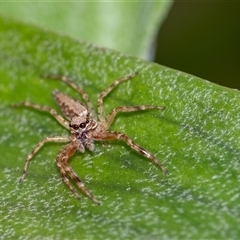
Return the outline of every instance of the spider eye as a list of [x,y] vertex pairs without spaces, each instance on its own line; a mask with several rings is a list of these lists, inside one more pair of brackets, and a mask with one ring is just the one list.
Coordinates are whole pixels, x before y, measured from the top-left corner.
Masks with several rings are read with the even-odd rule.
[[82,129],[86,127],[86,123],[81,123],[80,125],[80,129],[81,127]]
[[73,125],[71,125],[69,126],[75,130],[78,130],[79,128],[79,126],[75,124]]

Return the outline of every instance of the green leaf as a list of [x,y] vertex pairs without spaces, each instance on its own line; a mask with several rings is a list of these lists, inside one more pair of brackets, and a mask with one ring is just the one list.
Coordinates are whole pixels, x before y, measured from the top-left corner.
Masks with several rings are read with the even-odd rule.
[[128,2],[124,1],[106,2],[100,1],[88,2],[90,1],[82,2],[54,2],[55,1],[45,2],[28,1],[26,2],[0,2],[0,13],[24,21],[33,23],[44,28],[66,34],[75,38],[83,40],[105,47],[115,49],[124,53],[146,58],[152,54],[153,44],[160,25],[163,21],[173,1],[161,1],[157,2],[145,1],[136,1]]
[[[240,214],[239,195],[240,173],[239,167],[240,151],[240,98],[239,91],[224,88],[187,74],[152,63],[147,62],[109,50],[97,47],[27,25],[0,18],[0,115],[1,173],[0,177],[1,221],[0,236],[4,239],[20,238],[89,239],[164,239],[168,238],[201,239],[205,238],[227,239],[239,239]],[[88,189],[101,201],[102,205],[97,206],[84,196],[79,202],[62,182],[54,159],[64,144],[46,144],[32,160],[23,185],[18,183],[26,156],[44,136],[69,134],[48,114],[25,108],[13,109],[9,105],[26,100],[58,109],[50,93],[56,88],[80,100],[80,95],[59,81],[42,80],[38,77],[43,74],[56,73],[67,75],[87,92],[96,108],[97,96],[117,78],[130,74],[136,71],[140,72],[137,77],[118,86],[104,101],[106,112],[117,106],[124,105],[166,105],[166,111],[150,111],[119,114],[111,129],[125,133],[146,149],[153,153],[169,170],[169,175],[165,175],[147,159],[132,150],[123,142],[96,143],[96,152],[77,153],[70,161],[70,165],[83,181]]]

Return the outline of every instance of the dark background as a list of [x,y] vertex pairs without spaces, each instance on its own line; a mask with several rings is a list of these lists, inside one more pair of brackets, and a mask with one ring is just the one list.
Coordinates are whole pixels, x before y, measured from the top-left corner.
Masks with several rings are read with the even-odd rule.
[[180,70],[200,77],[224,86],[240,89],[240,1],[230,1],[223,2],[213,1],[192,2],[175,1],[158,35],[157,49],[155,61],[160,64]]

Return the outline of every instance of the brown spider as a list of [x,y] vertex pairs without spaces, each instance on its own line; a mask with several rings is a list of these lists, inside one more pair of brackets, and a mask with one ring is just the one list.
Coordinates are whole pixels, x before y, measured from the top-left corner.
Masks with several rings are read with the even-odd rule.
[[64,182],[79,200],[80,196],[72,184],[69,179],[71,179],[81,191],[91,199],[94,203],[99,204],[99,202],[85,187],[83,183],[68,164],[68,159],[77,151],[84,152],[86,148],[93,152],[94,148],[94,141],[109,140],[113,140],[117,139],[125,141],[131,148],[148,158],[155,164],[162,169],[165,174],[167,171],[164,167],[152,154],[141,147],[132,140],[126,135],[122,133],[109,130],[109,128],[118,112],[129,112],[154,109],[158,109],[162,110],[166,108],[162,106],[147,106],[143,105],[137,106],[122,106],[114,108],[105,118],[104,114],[103,99],[115,87],[122,82],[133,78],[137,73],[115,80],[106,90],[102,92],[98,98],[98,118],[96,115],[87,93],[69,80],[67,77],[55,75],[48,76],[48,78],[61,80],[80,93],[86,105],[77,101],[61,92],[55,90],[53,94],[65,117],[65,119],[54,110],[48,107],[34,104],[26,101],[13,106],[15,107],[19,107],[23,106],[32,108],[50,113],[61,125],[70,130],[70,136],[66,137],[56,136],[47,137],[42,140],[38,144],[27,157],[25,163],[22,175],[19,182],[22,182],[25,176],[30,161],[40,148],[47,142],[69,142],[58,154],[56,160],[57,165],[61,173]]

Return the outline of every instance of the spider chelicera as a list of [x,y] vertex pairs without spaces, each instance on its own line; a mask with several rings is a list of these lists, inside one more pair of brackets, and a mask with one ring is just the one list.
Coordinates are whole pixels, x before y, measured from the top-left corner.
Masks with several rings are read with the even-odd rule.
[[125,134],[118,132],[109,130],[110,127],[115,117],[118,112],[129,112],[155,109],[164,110],[165,106],[148,106],[144,105],[134,106],[122,106],[114,108],[106,117],[104,113],[103,98],[109,94],[109,92],[119,84],[134,77],[138,74],[136,73],[115,80],[105,91],[103,91],[98,98],[98,114],[97,116],[86,92],[70,81],[67,77],[58,75],[51,75],[46,78],[60,80],[67,84],[78,92],[82,97],[85,103],[82,103],[57,90],[53,92],[56,101],[65,117],[65,118],[60,115],[53,109],[46,106],[42,106],[25,101],[14,105],[14,107],[28,107],[47,112],[53,116],[61,125],[70,131],[70,136],[65,137],[59,136],[53,136],[47,137],[40,141],[37,145],[27,157],[25,163],[20,182],[22,182],[26,174],[29,163],[32,158],[45,143],[50,142],[68,142],[57,155],[56,162],[62,176],[64,182],[79,200],[80,196],[71,181],[73,181],[80,190],[91,199],[94,203],[99,204],[99,201],[90,193],[76,174],[68,164],[69,158],[77,151],[84,152],[86,148],[94,152],[94,141],[116,140],[116,139],[125,141],[131,148],[148,158],[165,173],[167,173],[167,171],[163,165],[157,160],[155,156],[137,144]]

